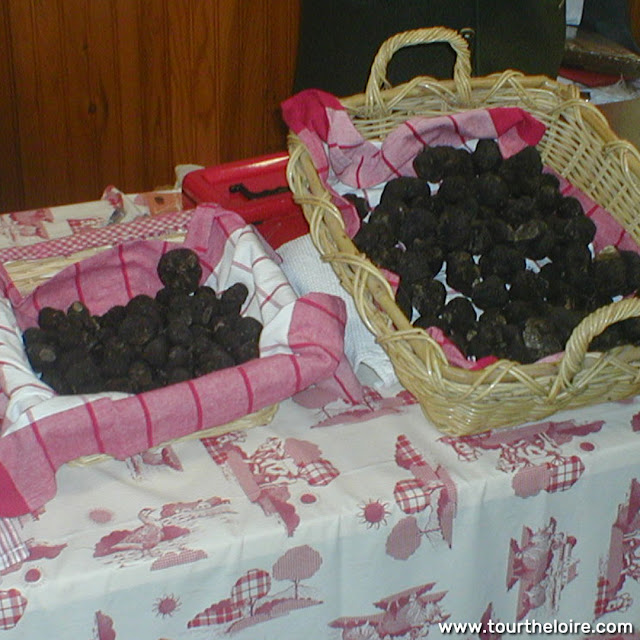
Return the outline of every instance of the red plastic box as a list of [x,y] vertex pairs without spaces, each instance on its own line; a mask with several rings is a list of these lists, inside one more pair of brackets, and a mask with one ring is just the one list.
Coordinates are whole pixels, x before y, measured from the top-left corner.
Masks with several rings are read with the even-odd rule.
[[260,233],[272,247],[276,248],[287,241],[308,233],[308,225],[300,207],[295,203],[286,178],[286,169],[289,157],[286,151],[275,153],[209,167],[188,173],[183,180],[182,190],[186,207],[209,202],[217,203],[237,213],[246,221],[256,226]]

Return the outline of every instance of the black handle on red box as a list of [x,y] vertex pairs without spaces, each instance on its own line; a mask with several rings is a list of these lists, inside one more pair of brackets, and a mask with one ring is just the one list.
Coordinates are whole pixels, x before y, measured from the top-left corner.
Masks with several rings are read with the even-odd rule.
[[239,193],[248,200],[254,200],[288,192],[289,188],[286,186],[282,186],[271,189],[266,189],[259,191],[252,191],[243,183],[237,183],[229,186],[229,193]]

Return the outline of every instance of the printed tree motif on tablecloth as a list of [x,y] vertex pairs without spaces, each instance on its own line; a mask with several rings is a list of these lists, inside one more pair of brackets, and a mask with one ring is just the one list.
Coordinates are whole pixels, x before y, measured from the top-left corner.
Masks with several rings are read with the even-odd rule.
[[308,390],[296,396],[295,401],[308,407],[321,406],[319,421],[315,423],[312,427],[325,427],[340,424],[352,424],[388,415],[400,415],[406,407],[417,403],[415,397],[405,389],[390,397],[385,397],[376,390],[369,387],[363,387],[363,402],[355,405],[342,399],[327,401],[327,398],[313,396],[314,393],[321,394],[321,390]]
[[101,611],[95,611],[94,632],[94,640],[116,640],[116,634],[112,618]]
[[229,506],[229,500],[216,496],[191,502],[170,503],[163,506],[159,512],[151,508],[142,508],[138,514],[141,525],[133,529],[114,530],[99,540],[94,547],[94,557],[103,557],[122,566],[144,559],[154,559],[150,569],[155,570],[198,561],[207,557],[206,551],[190,549],[186,546],[188,539],[197,525],[197,520],[225,515],[233,512]]
[[311,578],[319,569],[322,563],[322,558],[318,552],[306,545],[303,545],[292,549],[288,551],[273,565],[272,569],[273,577],[278,581],[291,580],[294,584],[294,599],[299,600],[299,589],[301,581]]
[[443,610],[441,603],[448,591],[431,592],[436,583],[427,583],[386,597],[373,604],[382,612],[373,614],[342,617],[329,623],[330,627],[342,630],[341,640],[385,640],[390,637],[399,640],[410,640],[427,636],[432,626],[447,621],[450,615]]
[[611,528],[610,540],[607,559],[601,559],[597,587],[597,596],[594,609],[595,617],[599,618],[609,613],[627,611],[633,604],[633,599],[630,593],[623,591],[627,577],[640,583],[640,482],[635,477],[631,482],[627,500],[618,506],[618,515]]
[[556,530],[556,519],[550,518],[548,525],[535,531],[524,525],[520,543],[511,538],[506,581],[508,591],[518,584],[518,599],[516,619],[521,620],[533,610],[545,605],[553,614],[558,611],[560,598],[564,588],[577,577],[578,560],[572,558],[573,549],[576,543],[575,537]]
[[399,480],[394,487],[394,498],[397,505],[407,516],[396,523],[387,539],[386,548],[387,554],[396,559],[405,560],[415,552],[420,545],[423,537],[438,534],[450,547],[452,546],[453,524],[457,506],[457,492],[454,482],[446,469],[441,465],[431,466],[413,446],[405,435],[399,435],[396,441],[395,459],[398,466],[410,472],[413,477]]
[[8,630],[13,628],[18,624],[26,609],[28,601],[21,591],[15,588],[5,590],[0,590],[0,630]]
[[303,482],[314,488],[328,485],[340,474],[332,463],[323,457],[320,448],[312,442],[291,438],[281,439],[277,437],[270,437],[251,454],[247,453],[242,447],[243,437],[235,432],[218,437],[201,439],[213,461],[234,476],[251,502],[260,505],[265,515],[278,515],[285,526],[288,535],[292,537],[301,520],[291,500],[290,487]]
[[[322,604],[321,600],[301,596],[302,580],[310,579],[319,569],[322,563],[322,558],[319,553],[308,545],[302,545],[291,549],[278,559],[272,568],[272,574],[262,569],[252,569],[239,578],[231,589],[230,597],[214,603],[198,614],[186,624],[189,629],[215,625],[227,625],[223,633],[230,634],[288,614],[295,610]],[[273,580],[289,580],[293,582],[293,586],[269,597],[273,584]]]
[[[486,452],[497,451],[499,456],[496,462],[496,470],[513,474],[512,483],[515,494],[523,498],[535,495],[542,491],[550,493],[568,490],[579,480],[585,469],[582,459],[575,454],[567,455],[562,451],[562,445],[571,442],[574,437],[584,437],[599,431],[604,423],[602,420],[578,424],[573,420],[558,422],[543,422],[525,426],[511,430],[495,430],[473,435],[457,437],[446,436],[440,439],[443,443],[450,445],[456,452],[462,462],[473,462]],[[589,450],[593,446],[588,442],[581,442],[583,450]]]

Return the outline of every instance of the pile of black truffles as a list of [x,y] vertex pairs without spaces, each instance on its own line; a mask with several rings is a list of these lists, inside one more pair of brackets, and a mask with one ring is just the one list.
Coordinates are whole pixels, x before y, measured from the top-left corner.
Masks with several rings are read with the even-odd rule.
[[144,294],[136,295],[125,305],[115,305],[102,315],[95,315],[80,301],[73,302],[66,311],[49,307],[41,308],[38,317],[38,326],[25,329],[23,339],[29,361],[35,372],[60,395],[112,391],[139,393],[190,379],[259,357],[259,339],[263,326],[258,320],[240,314],[249,291],[243,283],[236,283],[218,294],[211,287],[199,284],[202,273],[198,255],[189,248],[177,248],[164,253],[157,265],[157,272],[163,286],[154,297]]
[[[397,303],[416,327],[440,327],[471,360],[491,355],[527,364],[562,350],[573,329],[588,314],[622,296],[634,294],[640,285],[640,254],[608,247],[595,256],[591,246],[597,229],[576,197],[562,195],[557,177],[544,171],[539,150],[532,145],[505,159],[495,141],[481,139],[473,151],[445,146],[425,147],[413,160],[416,177],[399,177],[386,183],[379,204],[370,210],[364,199],[354,194],[348,195],[363,223],[353,243],[376,264],[400,275]],[[640,344],[640,319],[633,318],[610,326],[591,342],[590,350],[603,351],[620,344]]]

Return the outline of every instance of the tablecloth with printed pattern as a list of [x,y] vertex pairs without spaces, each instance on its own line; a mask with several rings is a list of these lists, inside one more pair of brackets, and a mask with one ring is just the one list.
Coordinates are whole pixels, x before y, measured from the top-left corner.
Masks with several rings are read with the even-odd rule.
[[[271,424],[214,437],[171,444],[122,460],[109,460],[82,467],[65,465],[57,473],[58,494],[40,510],[27,516],[0,519],[0,638],[181,640],[232,637],[241,640],[373,640],[453,637],[470,638],[528,637],[506,633],[516,625],[554,623],[558,631],[546,637],[571,637],[561,625],[591,624],[595,631],[574,634],[579,638],[640,638],[640,398],[556,414],[545,421],[459,438],[443,435],[426,419],[411,395],[399,387],[366,388],[363,402],[352,406],[319,390],[284,401]],[[441,623],[484,623],[484,628],[446,634]],[[633,631],[597,634],[595,625],[633,624]]]
[[[1,521],[0,535],[5,561],[0,576],[0,638],[47,638],[53,629],[57,638],[134,638],[144,640],[235,637],[241,639],[367,639],[445,637],[439,623],[545,623],[634,624],[635,633],[603,635],[636,639],[640,630],[640,400],[607,404],[553,416],[549,420],[462,438],[444,436],[427,421],[412,396],[398,387],[367,391],[364,403],[354,406],[307,397],[305,406],[286,400],[271,425],[171,445],[122,461],[111,460],[84,467],[65,466],[57,473],[58,495],[38,514]],[[508,636],[474,631],[456,635],[463,638]]]

